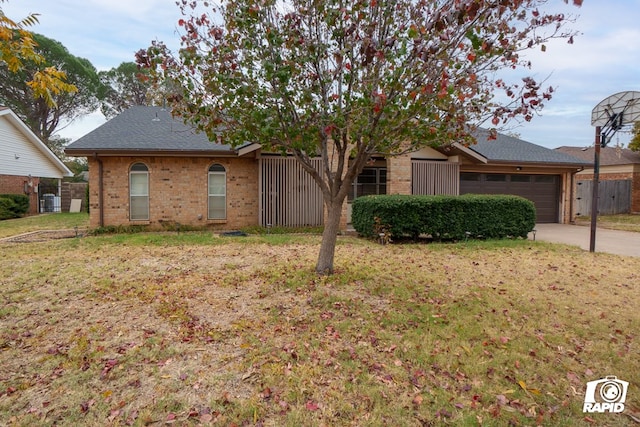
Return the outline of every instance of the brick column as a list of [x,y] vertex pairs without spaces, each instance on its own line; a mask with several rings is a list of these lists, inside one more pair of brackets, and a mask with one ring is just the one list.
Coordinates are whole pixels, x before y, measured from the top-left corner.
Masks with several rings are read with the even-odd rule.
[[411,159],[409,153],[397,156],[391,156],[387,158],[387,194],[401,194],[410,195],[412,192],[412,184],[411,180],[412,174]]

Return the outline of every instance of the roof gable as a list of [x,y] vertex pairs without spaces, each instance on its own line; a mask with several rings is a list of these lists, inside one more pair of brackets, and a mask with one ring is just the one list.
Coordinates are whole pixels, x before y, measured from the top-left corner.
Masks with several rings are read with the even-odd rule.
[[65,176],[73,176],[73,174],[66,166],[31,130],[12,110],[6,107],[0,107],[0,153],[0,174],[24,176],[28,175],[51,178],[61,178]]

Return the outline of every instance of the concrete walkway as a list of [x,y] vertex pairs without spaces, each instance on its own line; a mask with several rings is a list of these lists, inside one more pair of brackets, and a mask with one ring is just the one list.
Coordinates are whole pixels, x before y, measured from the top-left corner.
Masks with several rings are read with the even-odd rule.
[[[640,257],[640,233],[597,228],[596,232],[595,247],[595,252],[603,252],[620,255]],[[574,245],[588,251],[590,244],[590,227],[586,226],[559,224],[536,224],[536,240]],[[529,239],[533,240],[533,233],[529,233]]]

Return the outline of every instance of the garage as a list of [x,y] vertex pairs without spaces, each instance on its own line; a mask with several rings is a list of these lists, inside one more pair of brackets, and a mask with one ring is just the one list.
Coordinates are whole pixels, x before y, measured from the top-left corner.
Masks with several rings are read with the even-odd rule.
[[460,194],[506,194],[517,195],[529,199],[535,204],[538,223],[559,223],[560,191],[561,175],[480,173],[462,172],[460,176]]

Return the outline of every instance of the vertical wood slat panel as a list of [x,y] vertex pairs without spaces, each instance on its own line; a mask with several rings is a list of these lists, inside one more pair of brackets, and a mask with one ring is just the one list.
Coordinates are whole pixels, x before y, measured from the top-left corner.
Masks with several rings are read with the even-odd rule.
[[[261,208],[260,223],[263,227],[267,225],[280,226],[318,226],[323,224],[323,213],[322,194],[319,188],[311,177],[297,162],[294,158],[274,157],[262,157],[260,161],[261,187]],[[317,170],[321,170],[321,159],[313,159],[312,163]]]
[[[624,213],[631,213],[631,196],[632,180],[601,180],[599,183],[598,214],[603,215],[608,215]],[[591,211],[593,184],[593,180],[581,180],[577,182],[576,207],[576,214],[583,216],[591,216]]]
[[412,160],[412,194],[417,195],[459,195],[459,166],[457,163],[422,160]]

